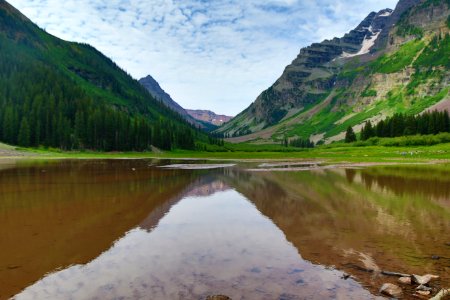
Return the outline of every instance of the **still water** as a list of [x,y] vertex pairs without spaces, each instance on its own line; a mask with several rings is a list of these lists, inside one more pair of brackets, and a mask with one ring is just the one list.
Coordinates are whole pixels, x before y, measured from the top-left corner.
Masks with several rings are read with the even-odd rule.
[[[442,277],[432,285],[435,290],[450,285],[450,166],[384,166],[356,169],[309,170],[296,172],[276,171],[254,172],[255,167],[243,164],[222,168],[193,170],[159,168],[174,162],[142,160],[110,160],[106,161],[70,161],[12,165],[4,165],[0,175],[0,299],[14,298],[19,299],[205,299],[208,295],[225,294],[234,299],[376,299],[382,283],[397,280],[380,274],[381,270],[419,274],[431,273]],[[405,298],[409,298],[413,292],[405,289]]]

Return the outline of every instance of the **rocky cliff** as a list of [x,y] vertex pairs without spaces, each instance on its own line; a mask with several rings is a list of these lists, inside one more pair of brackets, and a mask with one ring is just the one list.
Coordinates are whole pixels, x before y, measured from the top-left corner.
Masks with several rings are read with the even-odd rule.
[[[266,90],[244,111],[217,131],[233,138],[231,141],[271,140],[276,141],[285,137],[309,137],[316,141],[329,142],[340,138],[345,126],[358,126],[367,119],[379,119],[399,111],[417,113],[448,97],[446,86],[449,77],[448,60],[437,58],[436,53],[441,52],[448,57],[448,39],[446,39],[449,29],[446,24],[449,12],[449,0],[401,0],[394,10],[388,9],[370,13],[358,26],[343,37],[317,43],[302,49],[296,59],[286,68],[281,76],[271,87]],[[431,70],[426,69],[427,61],[433,65]]]

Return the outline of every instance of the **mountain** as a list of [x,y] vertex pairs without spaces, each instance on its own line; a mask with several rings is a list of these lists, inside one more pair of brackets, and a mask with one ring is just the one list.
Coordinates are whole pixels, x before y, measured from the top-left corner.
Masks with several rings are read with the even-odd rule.
[[218,115],[215,113],[211,111],[207,110],[194,110],[186,109],[187,113],[195,119],[205,123],[211,124],[217,127],[221,126],[225,123],[232,119],[232,117],[230,116],[222,115]]
[[208,141],[208,136],[199,132],[175,113],[153,97],[135,80],[108,58],[90,45],[64,41],[45,32],[4,0],[0,1],[0,141],[12,144],[26,146],[44,146],[68,149],[123,150],[147,150],[152,145],[163,149],[182,148],[194,148],[197,141]]
[[190,116],[187,111],[171,98],[171,96],[162,89],[157,81],[150,75],[140,79],[139,83],[146,88],[149,93],[155,98],[165,104],[166,106],[179,114],[190,123],[197,126],[203,127],[203,124],[196,122],[196,120]]
[[253,141],[258,142],[277,141],[294,137],[310,138],[315,142],[330,142],[342,139],[346,128],[352,125],[357,133],[367,119],[376,122],[398,112],[417,114],[432,106],[446,107],[449,100],[449,41],[449,0],[401,0],[394,10],[388,9],[370,13],[357,27],[342,37],[313,44],[303,49],[273,85],[263,92],[259,96],[250,106],[229,122],[216,131],[228,137],[234,142]]
[[184,119],[193,125],[201,128],[206,131],[212,131],[224,124],[222,123],[228,122],[232,117],[227,116],[223,115],[218,115],[211,111],[205,110],[195,110],[185,109],[172,99],[170,95],[164,91],[156,80],[151,76],[149,75],[139,80],[140,84],[146,88],[151,95],[155,98],[159,100],[163,103],[169,108],[181,115]]

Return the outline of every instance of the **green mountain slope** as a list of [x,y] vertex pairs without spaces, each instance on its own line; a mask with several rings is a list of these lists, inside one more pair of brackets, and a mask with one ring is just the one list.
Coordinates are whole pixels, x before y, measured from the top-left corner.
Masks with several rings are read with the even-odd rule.
[[449,61],[450,55],[449,20],[450,4],[448,0],[401,0],[394,11],[386,10],[370,14],[358,27],[343,38],[324,42],[302,49],[299,55],[272,87],[262,93],[252,105],[231,121],[217,131],[235,141],[272,142],[294,137],[310,138],[315,142],[330,142],[343,139],[347,126],[353,126],[358,133],[366,120],[379,121],[398,112],[416,114],[428,109],[439,109],[450,108],[449,89],[450,76]]
[[89,45],[63,41],[47,33],[39,28],[4,0],[0,1],[0,141],[27,146],[37,146],[42,145],[66,149],[79,148],[106,150],[143,150],[152,145],[165,149],[178,148],[194,148],[196,139],[207,140],[207,137],[188,124],[178,115],[153,98],[139,83],[122,70],[111,60]]

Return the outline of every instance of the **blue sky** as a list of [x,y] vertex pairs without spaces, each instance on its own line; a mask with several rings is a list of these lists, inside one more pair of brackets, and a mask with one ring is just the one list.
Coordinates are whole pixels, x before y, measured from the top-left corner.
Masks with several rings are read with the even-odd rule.
[[271,0],[265,1],[247,0],[60,0],[8,0],[12,4],[48,32],[66,40],[89,43],[111,58],[136,79],[151,74],[172,97],[183,107],[209,109],[219,113],[234,115],[246,108],[258,95],[278,78],[284,69],[297,55],[302,47],[324,39],[342,35],[357,26],[359,22],[371,12],[386,8],[394,8],[397,0]]

